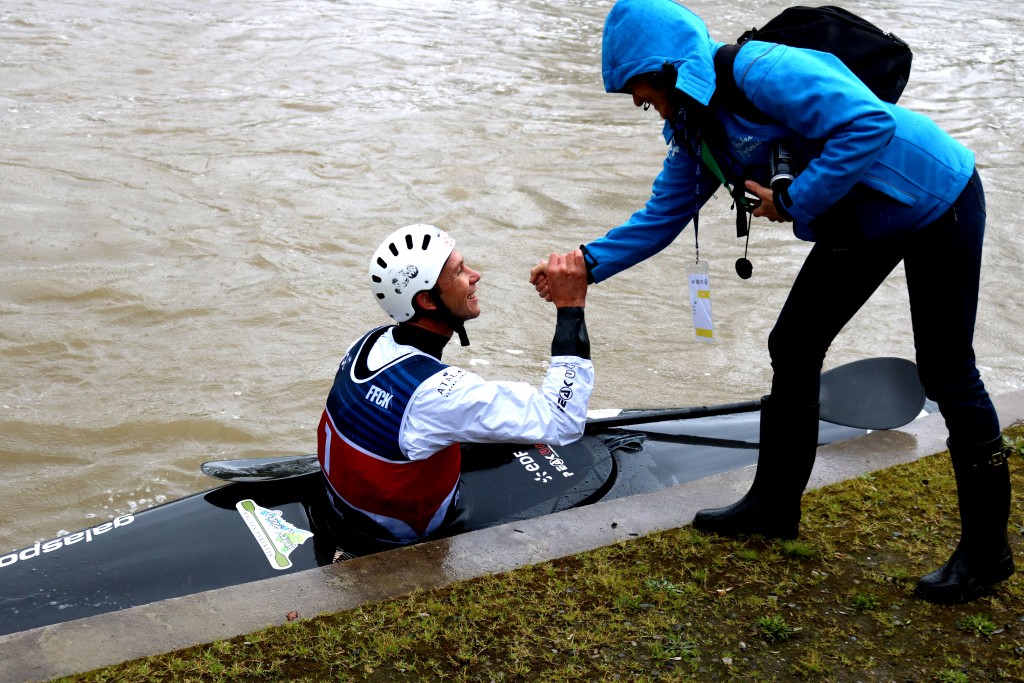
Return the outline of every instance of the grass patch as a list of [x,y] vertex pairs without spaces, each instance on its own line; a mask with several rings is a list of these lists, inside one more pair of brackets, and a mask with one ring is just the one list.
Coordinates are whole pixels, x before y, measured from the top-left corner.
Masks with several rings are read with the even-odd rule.
[[[108,681],[381,681],[755,681],[1024,681],[1024,579],[1018,572],[995,591],[966,606],[936,606],[913,598],[915,579],[941,564],[956,545],[960,524],[949,455],[944,453],[806,494],[800,540],[785,543],[753,537],[735,540],[705,535],[685,526],[582,554],[369,605],[346,612],[297,621],[233,639],[130,662],[61,680],[76,683]],[[1024,453],[1019,448],[1011,463],[1014,490],[1009,537],[1019,566],[1024,565]],[[1007,430],[1011,440],[1024,438],[1024,425]]]

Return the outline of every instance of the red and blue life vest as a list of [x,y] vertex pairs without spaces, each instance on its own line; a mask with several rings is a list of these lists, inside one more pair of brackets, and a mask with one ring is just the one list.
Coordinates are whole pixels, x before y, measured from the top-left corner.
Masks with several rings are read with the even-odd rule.
[[410,400],[424,380],[448,367],[438,359],[417,351],[406,354],[375,370],[367,368],[366,359],[375,342],[390,328],[386,326],[371,331],[354,344],[342,360],[318,428],[318,457],[329,486],[342,503],[362,513],[384,528],[399,542],[411,542],[437,530],[454,499],[460,475],[461,459],[459,444],[453,444],[424,459],[411,460],[403,454],[400,445],[400,432]]

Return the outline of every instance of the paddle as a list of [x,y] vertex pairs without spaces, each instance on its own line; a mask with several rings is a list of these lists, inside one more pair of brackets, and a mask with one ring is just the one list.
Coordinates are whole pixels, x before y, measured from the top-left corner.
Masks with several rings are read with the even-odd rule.
[[[919,415],[925,402],[924,390],[919,380],[916,366],[913,362],[902,358],[880,357],[851,362],[822,373],[819,397],[821,420],[843,426],[875,430],[896,428],[909,422]],[[590,433],[611,428],[660,421],[680,420],[757,411],[760,407],[760,399],[738,403],[680,408],[624,411],[615,416],[588,420],[585,432]]]
[[316,454],[294,455],[211,461],[202,464],[201,469],[204,474],[217,479],[232,482],[245,482],[250,483],[286,479],[304,475],[319,471],[320,467]]
[[[865,429],[891,429],[907,423],[919,416],[925,401],[924,390],[918,378],[916,365],[907,359],[884,357],[859,360],[831,369],[821,375],[820,406],[820,419],[834,424]],[[305,475],[319,470],[317,455],[291,455],[204,462],[200,468],[207,475],[224,481],[241,482],[260,482]],[[588,434],[618,427],[664,421],[680,420],[756,411],[760,406],[760,400],[729,404],[669,409],[629,410],[612,417],[588,419],[585,430]]]

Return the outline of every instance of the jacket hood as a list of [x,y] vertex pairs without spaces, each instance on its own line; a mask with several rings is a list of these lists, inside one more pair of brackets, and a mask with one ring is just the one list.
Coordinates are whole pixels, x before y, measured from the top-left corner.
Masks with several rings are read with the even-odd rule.
[[642,73],[661,72],[665,63],[673,66],[677,73],[676,88],[704,105],[708,105],[715,90],[715,77],[713,59],[716,43],[710,38],[706,25],[697,15],[673,0],[618,0],[606,18],[602,46],[602,69],[606,93],[623,93],[629,79]]

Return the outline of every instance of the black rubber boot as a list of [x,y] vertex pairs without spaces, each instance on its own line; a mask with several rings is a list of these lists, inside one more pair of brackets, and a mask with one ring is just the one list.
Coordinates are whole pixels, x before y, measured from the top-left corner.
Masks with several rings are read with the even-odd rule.
[[930,602],[942,604],[958,604],[968,602],[978,597],[991,586],[1010,577],[1014,571],[1013,555],[1007,538],[1011,491],[1008,464],[1009,451],[1004,446],[1000,436],[991,441],[977,446],[959,448],[947,440],[956,480],[961,522],[961,537],[957,547],[944,565],[920,579],[915,590],[916,596]]
[[760,429],[760,447],[756,472],[751,487],[742,499],[727,507],[701,510],[695,515],[693,526],[700,530],[730,536],[757,534],[773,538],[790,539],[797,538],[801,513],[800,501],[813,467],[817,445],[819,404],[797,407],[780,404],[770,396],[764,396],[761,402]]

